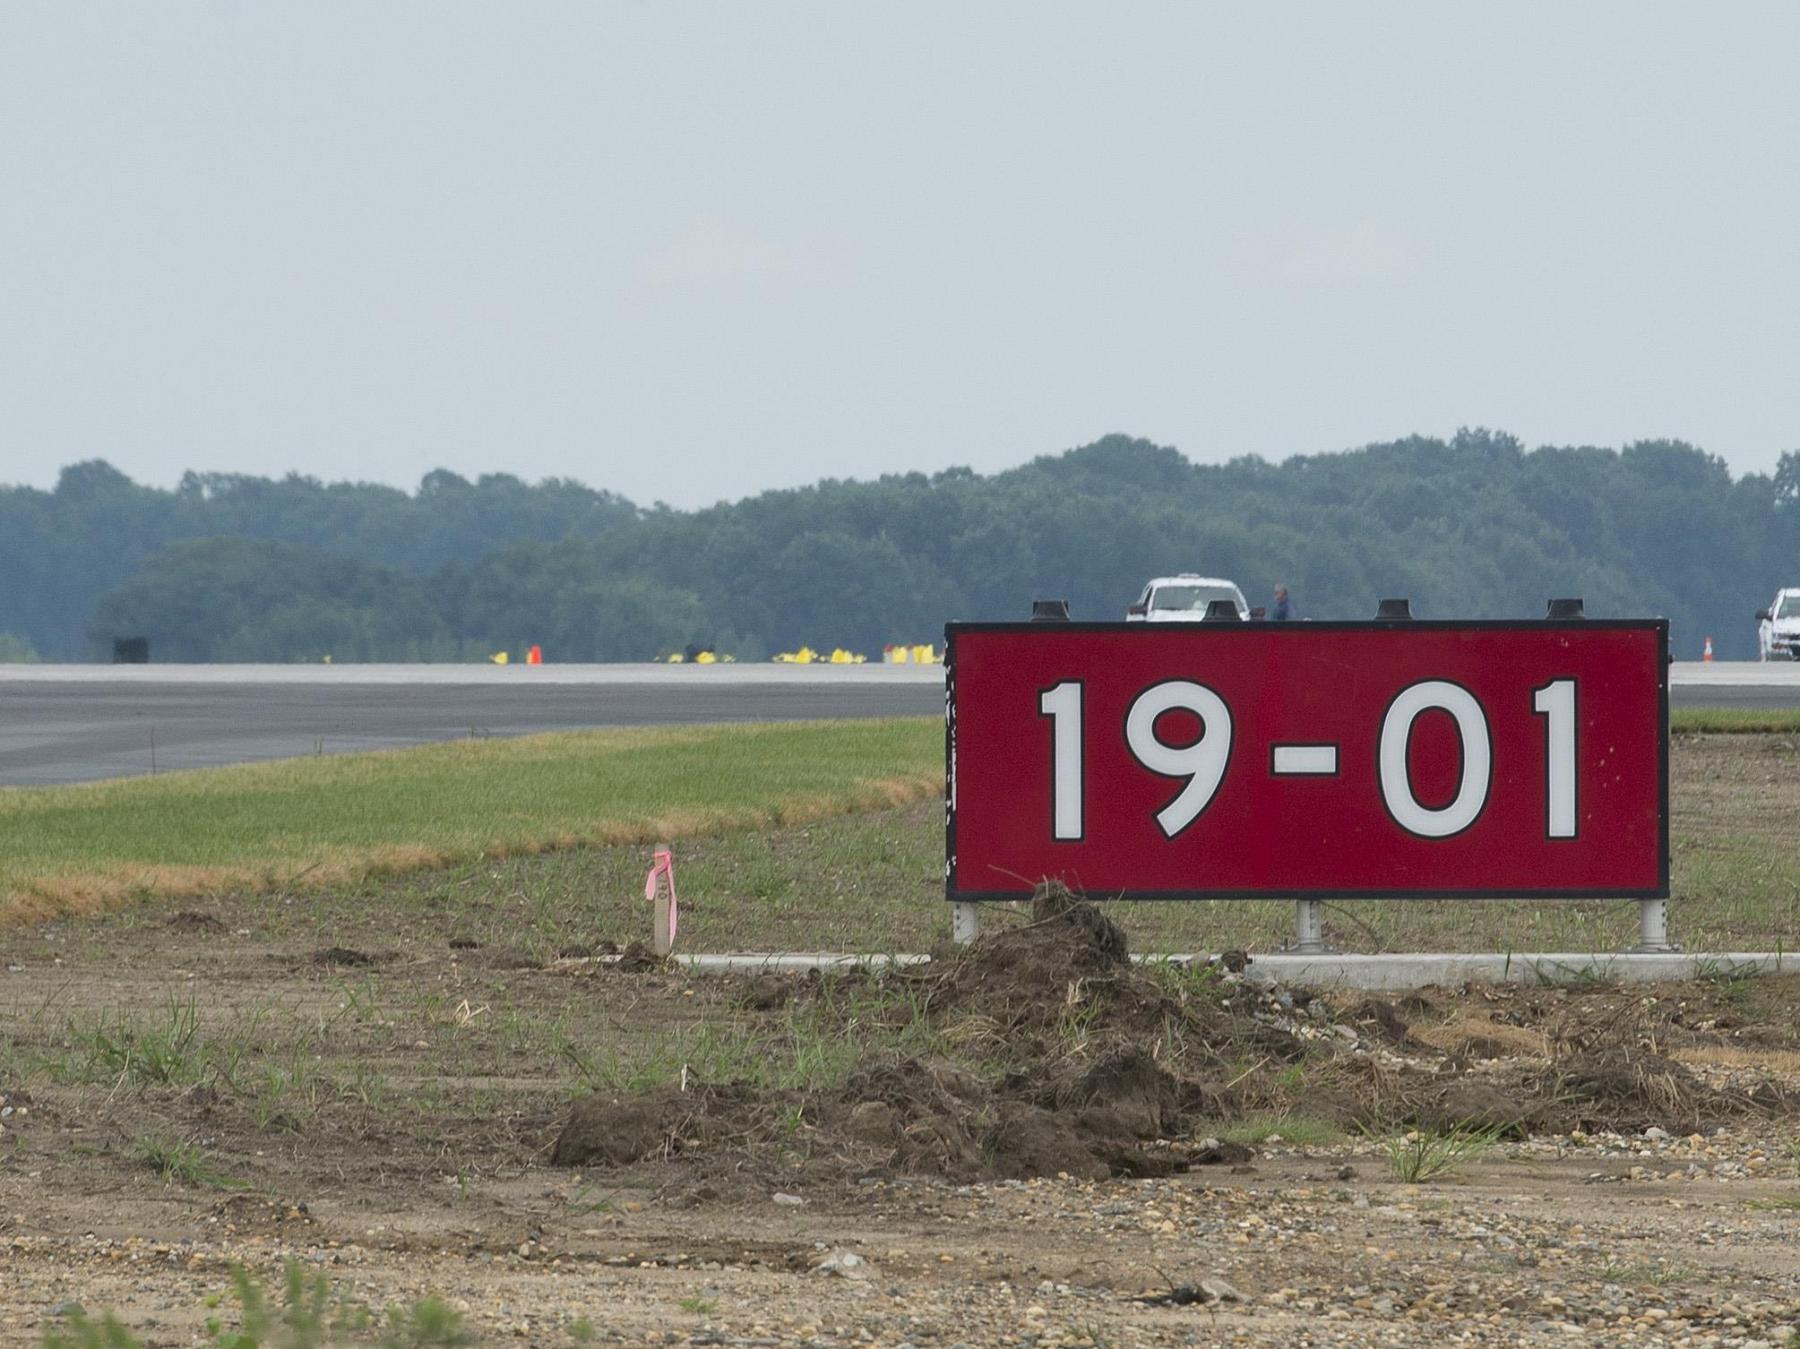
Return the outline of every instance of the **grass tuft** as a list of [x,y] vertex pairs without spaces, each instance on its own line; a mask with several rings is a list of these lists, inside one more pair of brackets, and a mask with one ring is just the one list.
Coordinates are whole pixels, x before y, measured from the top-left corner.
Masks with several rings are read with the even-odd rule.
[[1500,1136],[1501,1129],[1461,1126],[1446,1132],[1414,1130],[1398,1137],[1379,1137],[1390,1167],[1397,1179],[1407,1184],[1422,1183],[1453,1174],[1458,1169],[1476,1160],[1491,1148]]
[[131,1156],[153,1171],[167,1184],[179,1183],[193,1187],[238,1190],[249,1188],[248,1183],[228,1176],[217,1169],[204,1149],[196,1144],[158,1135],[146,1135],[138,1139],[132,1147]]
[[1339,1126],[1328,1120],[1303,1114],[1283,1111],[1265,1111],[1252,1113],[1216,1128],[1202,1131],[1223,1141],[1247,1145],[1261,1145],[1277,1138],[1283,1143],[1299,1147],[1323,1147],[1342,1142],[1346,1134]]
[[1756,1211],[1783,1212],[1791,1213],[1800,1212],[1800,1197],[1785,1197],[1772,1199],[1754,1199],[1745,1201],[1744,1208]]
[[41,1342],[44,1349],[140,1349],[141,1343],[113,1313],[108,1312],[98,1321],[93,1320],[79,1307],[71,1310],[59,1325],[46,1329]]
[[1625,1262],[1612,1260],[1599,1267],[1596,1273],[1605,1282],[1614,1284],[1659,1287],[1681,1282],[1693,1276],[1693,1271],[1683,1266],[1671,1264],[1662,1259]]
[[475,1342],[458,1313],[436,1296],[427,1297],[409,1307],[393,1306],[379,1316],[366,1304],[347,1295],[322,1271],[309,1272],[293,1259],[284,1265],[280,1305],[274,1304],[260,1282],[241,1266],[233,1269],[232,1294],[239,1306],[239,1325],[228,1329],[218,1317],[207,1322],[207,1339],[224,1349],[321,1349],[325,1346],[374,1344],[384,1349],[420,1349],[424,1346],[460,1346]]

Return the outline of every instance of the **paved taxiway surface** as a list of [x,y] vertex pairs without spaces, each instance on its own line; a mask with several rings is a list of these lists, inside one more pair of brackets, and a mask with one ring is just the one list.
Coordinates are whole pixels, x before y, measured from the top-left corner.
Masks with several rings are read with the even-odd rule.
[[173,771],[225,763],[384,748],[463,738],[611,726],[900,715],[942,715],[942,669],[931,667],[758,667],[559,666],[113,667],[14,667],[0,675],[0,786],[47,784],[151,773]]
[[[943,674],[938,667],[880,666],[297,666],[92,666],[0,667],[0,785],[47,784],[151,773],[172,771],[235,762],[392,747],[468,737],[609,726],[901,715],[940,715]],[[1719,664],[1680,663],[1672,668],[1671,700],[1677,706],[1800,707],[1800,665]]]

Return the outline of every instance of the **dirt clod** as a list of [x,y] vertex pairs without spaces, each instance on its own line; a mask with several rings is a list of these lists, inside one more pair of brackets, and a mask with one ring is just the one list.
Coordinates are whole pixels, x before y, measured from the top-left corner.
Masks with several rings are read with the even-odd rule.
[[649,947],[639,940],[633,940],[623,949],[614,965],[615,970],[626,973],[643,973],[655,971],[664,967],[665,962],[654,953]]
[[553,1164],[566,1166],[595,1165],[623,1166],[659,1152],[668,1155],[680,1146],[678,1121],[701,1102],[681,1099],[682,1093],[664,1088],[640,1095],[610,1098],[594,1095],[577,1102],[550,1155]]
[[334,946],[319,949],[312,954],[311,961],[315,965],[331,967],[372,967],[392,959],[390,955],[374,954],[351,948]]

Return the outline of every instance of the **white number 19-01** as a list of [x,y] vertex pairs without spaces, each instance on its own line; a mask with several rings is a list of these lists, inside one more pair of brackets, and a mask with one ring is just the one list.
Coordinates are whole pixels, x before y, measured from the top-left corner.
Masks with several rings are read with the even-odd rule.
[[[1492,749],[1484,709],[1470,692],[1448,681],[1428,680],[1409,685],[1390,705],[1380,730],[1377,758],[1379,784],[1391,818],[1409,832],[1424,838],[1446,838],[1469,828],[1485,809],[1491,778]],[[1172,839],[1196,821],[1216,796],[1230,760],[1234,723],[1225,701],[1208,686],[1182,679],[1154,684],[1133,698],[1124,723],[1127,747],[1138,763],[1159,776],[1186,779],[1180,791],[1154,816],[1165,837]],[[1084,770],[1084,689],[1081,681],[1065,681],[1039,693],[1039,712],[1052,721],[1052,837],[1058,841],[1081,841],[1085,835]],[[1577,760],[1577,680],[1560,677],[1533,691],[1533,711],[1546,719],[1546,835],[1552,840],[1578,837]],[[1462,753],[1461,781],[1454,801],[1442,808],[1426,807],[1413,794],[1407,754],[1413,726],[1420,714],[1433,708],[1449,712],[1456,720]],[[1156,736],[1156,720],[1171,710],[1184,710],[1200,718],[1202,736],[1188,745],[1172,745]]]

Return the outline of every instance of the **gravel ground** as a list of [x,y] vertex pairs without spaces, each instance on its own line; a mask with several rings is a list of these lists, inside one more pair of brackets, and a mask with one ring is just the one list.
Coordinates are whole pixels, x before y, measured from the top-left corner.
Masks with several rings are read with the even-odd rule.
[[[608,1165],[551,1166],[551,1151],[599,1055],[637,1051],[682,1028],[816,1026],[788,998],[821,997],[815,984],[705,978],[654,967],[627,975],[578,955],[543,960],[465,929],[449,904],[378,893],[360,916],[319,918],[303,896],[228,898],[172,914],[153,906],[82,922],[0,932],[0,1345],[37,1344],[74,1311],[113,1312],[146,1345],[206,1343],[209,1319],[236,1326],[235,1266],[278,1290],[286,1262],[330,1282],[341,1305],[408,1308],[441,1297],[477,1343],[1008,1345],[1784,1344],[1800,1324],[1800,1101],[1800,976],[1645,987],[1434,989],[1391,999],[1319,997],[1219,976],[1191,985],[1191,1026],[1220,1032],[1219,1054],[1175,1064],[1222,1102],[1247,1077],[1288,1095],[1294,1114],[1241,1134],[1250,1153],[1215,1146],[1193,1129],[1130,1139],[1133,1166],[1166,1157],[1173,1173],[1152,1178],[949,1180],[881,1161],[822,1116],[780,1127],[793,1097],[767,1092],[752,1136],[684,1135],[694,1146]],[[1141,1047],[1165,1046],[1166,993],[1106,967],[1038,988],[972,961],[932,984],[947,1034],[980,1027],[991,1043],[1017,1050],[996,1022],[1009,989],[1047,1019],[1033,1065],[1057,1080],[1116,1044],[1078,1038],[1148,1023]],[[1506,1118],[1580,1118],[1493,1145],[1429,1184],[1397,1180],[1384,1142],[1320,1128],[1325,1113],[1432,1095],[1439,1085],[1507,1105]],[[1615,1098],[1556,1071],[1594,1058],[1597,1046],[1655,1071]],[[837,1030],[900,1005],[842,1002]],[[1095,1013],[1086,1030],[1055,1026],[1059,1008]],[[1244,1125],[1251,1105],[1239,1099],[1216,1123]]]
[[567,1201],[595,1178],[533,1169],[495,1185],[515,1202],[535,1195],[539,1217],[491,1225],[497,1194],[461,1227],[419,1210],[354,1230],[369,1215],[342,1198],[302,1211],[241,1194],[197,1205],[188,1192],[138,1188],[101,1199],[89,1230],[70,1229],[71,1197],[47,1195],[38,1177],[9,1173],[0,1185],[6,1277],[0,1297],[0,1341],[32,1344],[61,1307],[112,1308],[150,1344],[195,1343],[236,1262],[274,1274],[285,1258],[325,1271],[342,1292],[378,1306],[443,1295],[483,1342],[845,1345],[1518,1344],[1756,1345],[1785,1343],[1800,1323],[1800,1188],[1786,1147],[1747,1133],[1681,1137],[1561,1136],[1500,1145],[1444,1182],[1401,1185],[1373,1144],[1303,1150],[1272,1141],[1234,1175],[1214,1169],[1160,1180],[1080,1182],[1052,1178],[961,1186],[932,1181],[870,1182],[845,1195],[664,1203],[648,1192],[579,1217]]

